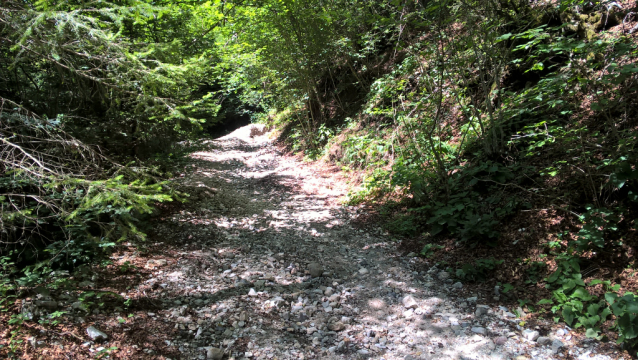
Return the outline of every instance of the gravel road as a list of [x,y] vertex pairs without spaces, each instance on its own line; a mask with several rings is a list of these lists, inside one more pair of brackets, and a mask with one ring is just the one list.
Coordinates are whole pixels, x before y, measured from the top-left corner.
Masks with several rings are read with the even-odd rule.
[[597,343],[584,341],[563,325],[550,324],[537,329],[521,327],[517,309],[485,305],[488,294],[472,294],[448,274],[412,254],[401,253],[389,235],[373,224],[362,230],[352,226],[361,209],[340,204],[348,188],[336,174],[282,155],[259,126],[251,125],[207,144],[207,149],[193,154],[181,182],[194,196],[188,208],[157,225],[155,236],[175,239],[181,246],[177,260],[151,259],[147,264],[153,275],[143,284],[154,288],[162,309],[149,315],[176,330],[176,338],[165,342],[178,350],[183,359],[359,359],[611,359],[618,355],[601,354]]

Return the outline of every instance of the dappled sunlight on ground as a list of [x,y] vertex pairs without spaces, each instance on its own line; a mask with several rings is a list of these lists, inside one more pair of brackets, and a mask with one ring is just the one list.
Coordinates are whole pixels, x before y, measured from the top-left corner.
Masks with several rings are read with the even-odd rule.
[[[192,195],[185,207],[166,211],[155,225],[145,255],[132,248],[114,255],[113,268],[136,265],[142,275],[127,272],[122,276],[101,280],[104,284],[131,302],[132,317],[122,322],[107,314],[87,318],[114,338],[123,339],[128,332],[148,326],[162,331],[152,336],[145,333],[134,346],[123,347],[121,353],[133,358],[160,358],[207,359],[222,351],[226,358],[277,359],[505,359],[523,356],[530,358],[562,358],[570,339],[540,330],[554,341],[544,345],[523,339],[518,319],[510,316],[512,310],[482,306],[492,294],[468,292],[462,283],[453,284],[449,274],[413,254],[401,253],[395,242],[373,222],[364,229],[353,226],[360,208],[339,205],[348,188],[339,178],[322,169],[282,154],[263,135],[251,136],[250,128],[242,128],[238,132],[207,143],[208,150],[194,153],[180,180],[183,189]],[[91,344],[90,351],[99,348]]]

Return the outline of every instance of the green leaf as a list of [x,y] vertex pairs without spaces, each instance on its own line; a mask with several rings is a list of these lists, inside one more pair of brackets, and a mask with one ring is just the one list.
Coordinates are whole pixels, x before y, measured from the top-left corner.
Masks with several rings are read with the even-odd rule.
[[580,271],[579,259],[577,258],[573,258],[569,260],[568,263],[574,271],[579,273]]
[[576,282],[572,279],[570,279],[564,283],[562,287],[564,291],[570,290],[576,286]]
[[620,301],[617,302],[611,305],[611,310],[612,310],[614,315],[616,316],[620,316],[625,313],[625,308],[624,304]]
[[554,291],[553,294],[558,303],[565,303],[568,299],[567,297],[561,289]]
[[605,299],[611,306],[617,300],[618,296],[618,295],[614,293],[609,292],[605,294]]
[[583,312],[584,305],[581,301],[574,299],[573,299],[567,304],[570,304],[572,306],[572,310],[579,313]]
[[509,38],[513,36],[512,35],[511,33],[506,33],[508,34],[505,34],[497,38],[496,41],[499,42],[509,39]]
[[588,328],[586,332],[586,336],[589,338],[597,338],[599,333],[599,331],[597,331],[592,328]]
[[600,309],[600,305],[596,304],[590,304],[587,309],[587,313],[592,316],[597,315]]
[[618,323],[618,327],[623,336],[627,339],[632,339],[638,337],[638,323],[635,316],[629,314],[625,314],[619,318],[617,322]]
[[567,323],[570,327],[574,319],[574,314],[571,308],[572,307],[564,307],[562,311],[562,315],[566,323]]
[[583,288],[578,288],[571,294],[571,298],[572,297],[580,298],[582,300],[587,301],[591,299],[593,297]]
[[628,313],[634,313],[634,314],[638,313],[638,303],[632,300],[633,301],[628,302],[628,303],[625,310]]
[[561,272],[557,271],[553,273],[545,280],[550,283],[554,283],[558,278]]
[[544,64],[541,62],[537,63],[531,68],[531,71],[542,71],[544,68]]

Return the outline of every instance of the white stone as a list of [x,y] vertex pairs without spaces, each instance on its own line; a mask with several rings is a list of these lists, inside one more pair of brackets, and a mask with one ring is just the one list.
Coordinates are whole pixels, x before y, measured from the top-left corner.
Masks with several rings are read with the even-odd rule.
[[527,329],[526,329],[522,331],[522,333],[523,337],[527,339],[527,340],[534,341],[538,339],[540,334],[539,333],[538,331]]
[[88,336],[94,341],[101,341],[106,340],[108,339],[108,335],[100,330],[93,326],[89,326],[86,331]]
[[402,300],[402,302],[405,308],[410,309],[416,309],[418,306],[418,304],[412,295],[406,295]]

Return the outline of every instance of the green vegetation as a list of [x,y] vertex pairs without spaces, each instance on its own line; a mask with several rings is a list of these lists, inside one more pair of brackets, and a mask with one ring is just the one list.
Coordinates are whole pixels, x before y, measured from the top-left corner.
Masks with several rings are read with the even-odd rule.
[[486,259],[480,259],[476,260],[474,264],[466,264],[462,266],[462,268],[457,269],[455,273],[457,278],[464,280],[473,281],[480,281],[484,280],[489,276],[490,272],[496,268],[499,265],[503,263],[503,260],[497,260],[493,258]]
[[[324,158],[362,178],[361,192],[351,194],[351,201],[377,204],[388,219],[388,229],[399,235],[424,240],[422,254],[450,264],[440,246],[477,249],[477,254],[496,253],[459,264],[456,276],[469,281],[494,281],[493,274],[503,275],[508,291],[529,285],[545,290],[539,308],[597,338],[611,337],[632,346],[638,344],[636,285],[624,276],[635,266],[636,220],[638,213],[638,136],[638,48],[630,21],[636,13],[636,4],[601,1],[399,1],[325,0],[201,1],[8,1],[0,4],[0,103],[0,288],[3,310],[24,292],[37,286],[75,286],[64,279],[81,265],[94,262],[122,241],[143,241],[146,221],[158,203],[186,199],[168,180],[182,140],[201,136],[225,119],[245,114],[279,128],[281,140],[310,160]],[[524,251],[525,261],[516,261],[512,253]],[[134,267],[128,264],[119,268],[123,274]]]
[[201,30],[181,17],[188,12],[195,12],[195,6],[157,6],[135,0],[125,5],[105,2],[7,1],[0,10],[3,60],[0,66],[2,104],[0,130],[1,152],[0,194],[3,273],[16,281],[5,285],[14,290],[51,282],[50,271],[71,270],[98,257],[118,242],[127,239],[145,239],[141,221],[153,211],[153,204],[182,198],[166,182],[165,168],[148,160],[161,142],[179,140],[201,124],[203,117],[213,115],[219,106],[210,101],[210,94],[200,95],[198,89],[207,69],[201,50],[182,51],[188,48],[171,39],[176,31],[186,35]]

